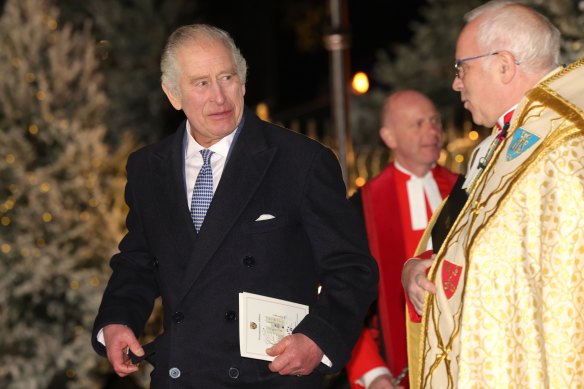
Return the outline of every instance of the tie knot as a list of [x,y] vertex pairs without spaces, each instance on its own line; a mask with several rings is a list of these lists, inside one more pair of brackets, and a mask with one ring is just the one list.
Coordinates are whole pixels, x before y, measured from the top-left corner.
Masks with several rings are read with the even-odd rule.
[[211,156],[213,153],[214,152],[209,149],[201,149],[200,152],[203,158],[204,165],[208,165],[210,162]]

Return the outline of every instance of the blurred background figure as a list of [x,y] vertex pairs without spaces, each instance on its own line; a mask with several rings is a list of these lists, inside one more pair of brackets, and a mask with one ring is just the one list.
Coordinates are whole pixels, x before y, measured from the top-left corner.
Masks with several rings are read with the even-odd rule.
[[371,251],[378,263],[380,271],[380,283],[377,303],[373,308],[347,367],[348,378],[353,388],[364,387],[368,389],[407,387],[407,363],[404,292],[400,281],[402,267],[406,259],[412,256],[432,214],[452,188],[458,176],[437,164],[442,144],[442,127],[440,114],[431,100],[423,94],[415,90],[400,90],[387,97],[382,108],[379,135],[386,146],[392,151],[394,158],[380,174],[362,187],[351,199],[355,206],[361,211],[366,227]]

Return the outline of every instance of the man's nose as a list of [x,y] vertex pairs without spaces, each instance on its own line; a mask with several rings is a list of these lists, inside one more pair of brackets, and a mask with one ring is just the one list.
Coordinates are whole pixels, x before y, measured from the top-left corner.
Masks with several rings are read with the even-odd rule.
[[459,92],[462,90],[463,84],[460,78],[461,77],[455,76],[452,83],[452,89],[455,91]]
[[225,94],[222,87],[219,83],[213,83],[212,88],[212,96],[214,101],[218,103],[222,103],[223,102],[225,98]]
[[428,131],[434,134],[435,133],[440,134],[442,131],[442,124],[440,121],[430,120],[428,125],[427,127]]

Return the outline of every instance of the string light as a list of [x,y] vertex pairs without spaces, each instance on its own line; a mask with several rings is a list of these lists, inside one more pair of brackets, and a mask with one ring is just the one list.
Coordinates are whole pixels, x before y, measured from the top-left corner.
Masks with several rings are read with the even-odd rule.
[[58,27],[58,22],[54,19],[49,19],[47,23],[48,28],[52,31],[56,30]]
[[4,205],[4,207],[8,210],[14,209],[13,208],[15,203],[15,201],[13,197],[8,197],[5,202]]

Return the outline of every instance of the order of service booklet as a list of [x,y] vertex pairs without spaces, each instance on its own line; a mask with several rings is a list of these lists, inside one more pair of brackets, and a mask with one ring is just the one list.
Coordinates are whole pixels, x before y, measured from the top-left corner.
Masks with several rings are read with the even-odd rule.
[[272,361],[275,357],[268,356],[265,351],[286,336],[292,334],[292,331],[309,312],[309,306],[288,301],[245,292],[239,293],[239,309],[240,321],[239,325],[240,345],[240,350],[241,356],[245,357]]

